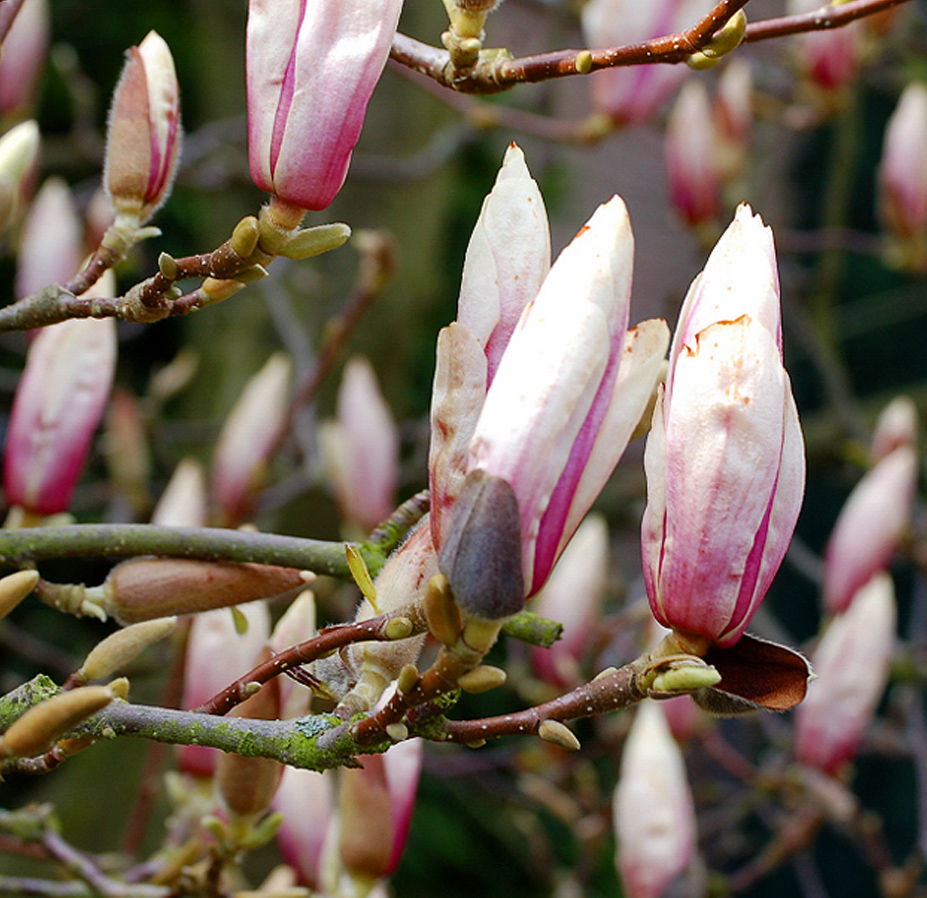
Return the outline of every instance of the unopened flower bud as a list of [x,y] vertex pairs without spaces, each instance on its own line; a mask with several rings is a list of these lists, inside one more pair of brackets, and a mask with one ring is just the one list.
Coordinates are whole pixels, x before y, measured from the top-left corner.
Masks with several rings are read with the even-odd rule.
[[114,95],[110,114],[104,180],[117,216],[139,225],[147,221],[169,194],[175,172],[181,133],[179,117],[179,93],[173,61],[168,46],[156,32],[151,31],[137,47],[131,48]]
[[887,567],[909,525],[916,486],[918,461],[915,449],[910,446],[901,446],[885,457],[859,481],[841,510],[826,548],[824,563],[824,602],[828,612],[842,612],[846,610],[857,590],[877,572]]
[[51,177],[45,181],[27,211],[20,238],[15,285],[15,296],[22,298],[36,292],[51,283],[64,284],[79,270],[81,259],[81,225],[70,189],[65,181],[58,177]]
[[33,104],[40,75],[46,58],[50,35],[49,9],[47,0],[25,0],[18,12],[4,39],[0,61],[0,114],[17,113]]
[[[258,602],[242,606],[239,610],[247,625],[245,632],[240,632],[231,613],[226,609],[205,612],[194,617],[188,637],[184,671],[184,688],[180,706],[189,709],[202,704],[254,667],[270,635],[270,617],[265,603]],[[178,759],[182,769],[199,776],[210,776],[214,772],[218,750],[187,744],[178,749]]]
[[401,0],[340,0],[336,3],[301,3],[297,0],[250,0],[247,31],[247,88],[250,168],[253,181],[262,189],[302,209],[323,209],[332,201],[344,181],[354,147],[360,135],[367,104],[386,61],[402,5]]
[[[639,43],[691,27],[713,7],[712,0],[590,0],[582,10],[582,27],[588,46],[599,48]],[[609,68],[591,75],[591,91],[594,106],[617,123],[639,124],[649,118],[680,85],[689,72],[685,66],[644,65],[632,67]]]
[[346,365],[337,397],[337,419],[322,426],[319,432],[320,446],[330,481],[343,516],[353,525],[367,532],[390,515],[396,504],[395,496],[399,470],[399,432],[379,387],[373,368],[365,358],[355,356]]
[[212,496],[222,514],[222,524],[231,525],[246,519],[266,476],[270,453],[278,438],[285,420],[292,365],[286,354],[278,353],[271,357],[259,372],[251,378],[227,418],[217,441],[212,470]]
[[909,446],[916,449],[918,440],[918,413],[914,403],[908,396],[899,396],[890,402],[881,412],[875,426],[871,444],[871,463],[875,465],[900,446]]
[[631,898],[650,898],[664,894],[666,887],[688,867],[694,853],[696,837],[694,807],[682,755],[671,735],[660,706],[650,700],[640,704],[622,752],[620,777],[614,796],[614,821],[618,846],[617,863],[626,894]]
[[187,526],[196,527],[205,526],[207,520],[205,475],[199,461],[191,458],[185,458],[178,464],[151,517],[151,523],[163,526]]
[[46,751],[52,747],[56,741],[84,720],[99,711],[111,702],[115,696],[108,686],[88,686],[58,694],[29,709],[8,728],[0,741],[0,751],[8,756],[19,757],[30,757]]
[[150,646],[164,638],[174,630],[176,623],[176,617],[167,617],[135,624],[112,633],[93,648],[75,675],[78,682],[84,684],[110,677],[114,673],[122,669]]
[[882,220],[897,244],[895,251],[900,266],[919,273],[927,270],[927,85],[913,81],[905,89],[887,125],[878,175],[878,190],[879,210]]
[[306,580],[304,573],[296,569],[246,563],[215,562],[170,558],[137,558],[123,562],[112,569],[102,586],[87,592],[91,600],[99,602],[106,612],[125,625],[177,614],[193,614],[274,597],[305,586]]
[[36,165],[40,141],[38,125],[34,120],[28,120],[7,131],[0,139],[0,237],[4,234],[18,218],[24,203]]
[[[261,757],[245,757],[232,753],[221,753],[217,763],[215,777],[216,788],[223,805],[235,819],[247,821],[254,820],[264,813],[270,806],[281,780],[284,765],[274,759]],[[277,719],[280,709],[280,691],[278,681],[274,678],[262,686],[258,691],[236,707],[232,713],[234,717],[268,720]]]
[[666,130],[665,151],[668,181],[673,204],[676,211],[687,225],[694,228],[710,227],[716,223],[720,210],[721,177],[716,149],[716,139],[707,89],[701,80],[693,80],[684,85],[672,109]]
[[116,360],[116,332],[114,320],[74,319],[43,329],[30,346],[25,369],[16,392],[4,450],[3,480],[7,501],[37,515],[49,515],[67,510],[88,449],[110,391]]
[[848,609],[833,620],[812,656],[812,663],[817,676],[804,702],[798,708],[795,731],[795,750],[798,760],[828,772],[833,772],[853,757],[885,688],[895,644],[896,609],[893,584],[888,574],[880,573],[857,591]]
[[553,720],[545,720],[540,723],[538,730],[539,737],[545,741],[570,751],[578,751],[581,747],[580,742],[570,729],[560,722]]

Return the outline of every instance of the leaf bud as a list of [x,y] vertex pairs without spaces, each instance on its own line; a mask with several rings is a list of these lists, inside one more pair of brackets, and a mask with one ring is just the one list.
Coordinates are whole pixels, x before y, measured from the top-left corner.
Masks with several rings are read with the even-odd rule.
[[30,757],[44,752],[51,748],[58,739],[85,719],[99,711],[111,702],[114,696],[110,688],[103,686],[89,686],[61,693],[29,709],[9,727],[0,741],[3,754],[14,757]]
[[165,617],[135,624],[110,634],[92,649],[75,675],[76,679],[82,684],[106,678],[121,669],[147,648],[165,637],[172,632],[176,624],[176,617]]

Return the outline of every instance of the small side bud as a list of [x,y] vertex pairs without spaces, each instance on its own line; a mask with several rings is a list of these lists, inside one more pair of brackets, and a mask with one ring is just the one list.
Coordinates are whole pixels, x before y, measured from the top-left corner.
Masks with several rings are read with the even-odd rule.
[[161,252],[157,260],[159,271],[166,279],[173,281],[179,279],[180,275],[180,271],[179,266],[175,259],[169,254],[165,252]]
[[130,662],[147,648],[165,637],[172,632],[176,624],[176,617],[166,617],[135,624],[111,634],[93,648],[74,677],[82,684],[107,678]]
[[404,639],[411,635],[413,630],[413,623],[408,617],[396,617],[388,622],[385,629],[385,633],[389,639],[394,640]]
[[395,722],[387,725],[385,728],[386,733],[393,742],[401,742],[408,738],[409,733],[407,727],[403,724],[399,722]]
[[329,251],[340,247],[351,237],[351,230],[349,226],[343,223],[331,223],[310,228],[300,229],[292,236],[278,249],[277,254],[294,260],[303,260]]
[[545,720],[540,723],[538,730],[538,736],[545,741],[563,748],[570,751],[578,751],[581,747],[580,742],[570,729],[560,722],[553,720]]
[[721,674],[713,667],[702,664],[681,664],[657,673],[653,680],[649,693],[655,697],[693,692],[702,689],[706,689],[716,685],[721,681]]
[[412,664],[408,664],[402,668],[397,679],[397,687],[400,693],[407,694],[411,693],[419,683],[420,678],[420,674],[417,668]]
[[260,226],[256,217],[252,216],[247,216],[240,220],[234,229],[230,240],[231,246],[237,255],[244,259],[249,258],[257,247],[260,236]]
[[489,665],[481,665],[464,674],[458,679],[458,685],[465,691],[471,693],[482,693],[497,688],[506,682],[507,676],[505,670]]
[[444,575],[435,575],[428,583],[424,599],[424,609],[429,629],[438,641],[447,646],[453,645],[457,640],[462,628],[462,623],[460,612],[455,603],[450,591],[447,579]]
[[107,686],[88,686],[59,694],[31,708],[13,723],[2,737],[2,750],[5,755],[15,757],[28,757],[43,753],[51,748],[57,740],[84,720],[102,709],[113,700],[114,695]]

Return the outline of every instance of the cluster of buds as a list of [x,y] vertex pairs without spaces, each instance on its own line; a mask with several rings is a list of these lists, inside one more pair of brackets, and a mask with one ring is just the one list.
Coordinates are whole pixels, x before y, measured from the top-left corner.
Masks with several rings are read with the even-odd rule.
[[[462,295],[460,319],[440,334],[435,380],[430,476],[434,499],[431,526],[442,569],[462,610],[479,619],[499,620],[520,610],[526,598],[540,590],[559,556],[616,465],[649,402],[659,373],[668,337],[663,321],[651,321],[627,332],[633,260],[633,238],[625,205],[617,196],[599,209],[544,276],[544,253],[533,253],[534,282],[542,281],[536,295],[517,295],[524,307],[507,343],[493,345],[494,328],[505,320],[499,311],[512,297],[465,310]],[[520,152],[512,148],[505,161],[517,175],[522,182],[521,214],[533,219],[538,208]],[[491,352],[498,359],[491,381],[488,374]],[[499,277],[499,296],[513,293]]]
[[[638,3],[633,0],[590,0],[582,9],[582,27],[587,44],[592,47],[606,47],[635,44],[662,37],[692,27],[714,7],[712,0],[656,0],[646,3]],[[687,77],[687,68],[680,66],[643,65],[630,68],[611,68],[592,74],[591,91],[593,104],[599,113],[616,125],[637,125],[651,118]],[[742,11],[738,11],[711,39],[703,49],[688,59],[689,65],[698,69],[711,67],[740,44],[746,27],[746,19]]]
[[818,678],[796,718],[795,751],[797,760],[830,774],[837,774],[855,755],[888,681],[894,648],[897,612],[894,585],[887,570],[910,524],[918,471],[916,411],[911,401],[902,396],[886,406],[877,423],[871,446],[872,467],[855,487],[840,512],[825,553],[823,588],[826,628],[811,658]]

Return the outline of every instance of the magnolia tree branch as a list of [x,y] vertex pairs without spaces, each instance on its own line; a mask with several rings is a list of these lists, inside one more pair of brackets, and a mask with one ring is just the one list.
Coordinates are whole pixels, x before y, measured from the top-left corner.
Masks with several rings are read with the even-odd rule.
[[[169,527],[138,524],[87,524],[63,526],[0,530],[0,565],[21,567],[52,558],[95,557],[105,558],[149,555],[215,561],[247,562],[295,568],[345,579],[352,578],[345,555],[345,544],[272,534],[212,528]],[[362,544],[359,548],[372,575],[378,572],[384,561],[383,553],[369,544]]]
[[[394,742],[377,728],[361,727],[364,717],[345,721],[334,714],[318,714],[290,720],[266,720],[238,717],[227,717],[132,704],[117,699],[70,731],[66,738],[96,741],[123,736],[138,736],[162,743],[206,746],[248,757],[267,757],[295,767],[320,770],[355,764],[355,755],[385,752]],[[439,704],[423,703],[409,710],[407,718],[409,734],[433,740],[476,743],[487,738],[513,733],[536,733],[546,739],[544,721],[558,722],[626,708],[649,695],[641,679],[650,664],[649,656],[642,656],[624,667],[603,672],[594,681],[555,700],[516,714],[465,722],[448,722],[444,712],[455,702],[455,695],[443,695]],[[42,674],[0,699],[0,730],[4,731],[27,710],[62,692],[59,686]],[[0,763],[2,772],[43,773],[48,769],[42,758],[12,758]]]
[[[442,85],[464,93],[489,94],[507,90],[518,84],[543,81],[615,67],[657,63],[678,64],[702,48],[735,13],[747,6],[749,0],[722,0],[690,29],[637,44],[598,50],[564,50],[512,60],[504,51],[483,51],[480,61],[465,77],[460,77],[454,69],[448,52],[397,33],[393,43],[391,57],[398,63],[425,75]],[[818,11],[756,22],[748,24],[744,40],[752,42],[812,31],[831,29],[910,1],[906,0],[852,0],[839,6],[824,6]]]

